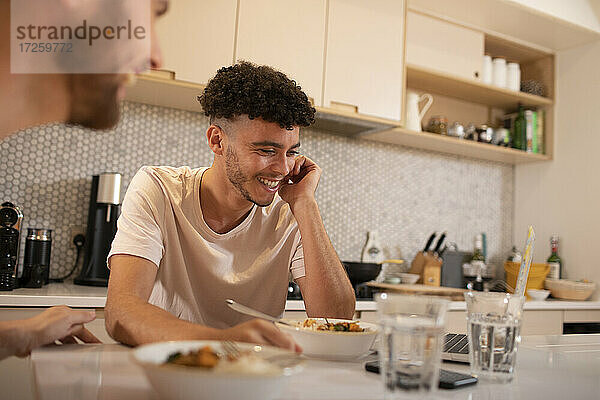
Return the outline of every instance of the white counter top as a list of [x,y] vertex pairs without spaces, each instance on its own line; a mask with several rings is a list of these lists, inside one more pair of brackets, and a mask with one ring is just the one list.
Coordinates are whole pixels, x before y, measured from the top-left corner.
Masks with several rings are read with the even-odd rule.
[[[2,393],[10,398],[50,400],[127,399],[158,399],[156,394],[140,368],[132,362],[130,355],[131,349],[124,345],[74,345],[47,347],[34,350],[30,362],[12,357],[0,363],[0,383],[4,384]],[[568,335],[554,336],[524,337],[518,352],[516,374],[513,382],[505,384],[492,383],[481,380],[478,384],[460,389],[439,391],[437,398],[457,400],[536,399],[566,399],[573,400],[598,398],[600,387],[598,376],[600,369],[600,335]],[[307,359],[303,370],[291,376],[282,395],[276,399],[317,400],[343,399],[348,400],[383,399],[383,386],[378,375],[365,371],[363,363],[368,359],[345,362],[322,361]],[[443,363],[443,368],[468,373],[468,365]]]
[[66,305],[72,307],[104,308],[106,301],[107,287],[102,287],[82,286],[69,283],[51,283],[38,289],[21,288],[6,292],[0,292],[0,307],[45,307],[59,305]]
[[[71,307],[100,308],[105,307],[107,288],[75,285],[71,283],[52,283],[39,289],[18,289],[7,292],[0,292],[0,307],[45,307],[57,305],[67,305]],[[546,301],[528,301],[525,305],[525,310],[600,310],[600,301],[572,301],[548,300]],[[286,311],[304,311],[304,302],[300,300],[287,300],[286,305]],[[376,305],[374,301],[357,301],[356,311],[376,311]],[[460,311],[466,309],[465,302],[454,302],[450,303],[449,311]]]
[[[95,308],[104,308],[106,301],[107,288],[76,285],[69,283],[52,283],[38,289],[32,289],[22,288],[7,292],[0,292],[0,307],[46,307],[58,305],[66,305],[72,307]],[[305,311],[304,302],[301,300],[288,300],[286,303],[286,311]],[[374,301],[357,301],[357,311],[367,311],[376,309]]]

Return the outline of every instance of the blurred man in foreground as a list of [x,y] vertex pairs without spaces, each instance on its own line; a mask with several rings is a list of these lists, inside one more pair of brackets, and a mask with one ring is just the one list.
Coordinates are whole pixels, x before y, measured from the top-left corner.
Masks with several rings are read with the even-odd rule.
[[[11,0],[0,0],[0,141],[18,130],[45,123],[64,122],[95,129],[109,129],[119,121],[119,104],[125,94],[125,85],[131,75],[110,73],[86,73],[18,74],[11,73]],[[30,319],[0,322],[0,359],[13,355],[25,357],[36,347],[60,341],[64,343],[76,343],[76,338],[84,342],[99,343],[98,339],[85,328],[84,324],[95,319],[95,311],[75,310],[65,306],[53,307]],[[150,4],[150,54],[126,54],[127,59],[141,59],[140,66],[133,66],[132,72],[141,72],[145,67],[160,68],[162,61],[154,30],[154,20],[167,11],[168,0],[152,0]],[[57,13],[57,7],[70,8],[73,12],[85,13],[90,2],[76,1],[67,2],[22,0],[20,7],[32,7],[32,14],[44,16]],[[102,6],[103,2],[95,2],[96,6]],[[106,54],[108,60],[114,55]],[[90,64],[96,60],[86,60]]]

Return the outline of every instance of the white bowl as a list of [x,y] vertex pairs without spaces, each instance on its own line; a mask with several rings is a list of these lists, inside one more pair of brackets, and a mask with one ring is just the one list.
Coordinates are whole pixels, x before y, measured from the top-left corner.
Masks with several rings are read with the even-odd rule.
[[[277,326],[284,332],[290,334],[293,338],[303,349],[303,354],[308,357],[335,360],[353,360],[363,356],[369,353],[377,335],[378,329],[377,325],[360,321],[359,326],[367,330],[359,332],[319,331],[301,327],[304,320],[286,320],[286,321],[299,326],[297,327],[292,327],[278,323]],[[330,323],[349,322],[352,320],[336,319],[328,318]],[[326,321],[322,318],[312,318],[321,323]]]
[[527,289],[527,293],[532,300],[537,301],[543,301],[549,296],[550,292],[549,290]]
[[399,273],[398,275],[401,279],[402,283],[407,284],[413,284],[417,282],[420,277],[421,276],[417,274],[405,273]]
[[[289,375],[299,370],[298,366],[293,369],[278,369],[279,373],[268,373],[264,374],[232,372],[221,372],[200,368],[175,365],[161,365],[167,360],[168,356],[176,352],[186,353],[208,345],[216,352],[222,352],[220,342],[216,341],[173,341],[142,345],[132,351],[132,358],[135,363],[140,365],[154,389],[158,392],[161,399],[168,399],[179,400],[192,398],[197,399],[221,399],[230,400],[249,399],[258,400],[279,398],[285,388]],[[236,343],[241,351],[251,351],[262,357],[295,355],[290,351],[266,346],[262,346],[245,343]]]

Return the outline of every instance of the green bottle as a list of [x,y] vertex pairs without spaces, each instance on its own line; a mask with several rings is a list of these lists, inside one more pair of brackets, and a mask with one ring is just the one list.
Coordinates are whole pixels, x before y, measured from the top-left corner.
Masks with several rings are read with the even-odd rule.
[[526,121],[525,114],[523,106],[519,106],[519,110],[517,118],[515,120],[513,130],[513,148],[525,151],[527,149],[526,128]]
[[548,266],[549,264],[550,270],[547,278],[554,279],[561,279],[562,261],[558,255],[558,240],[559,240],[557,235],[551,235],[551,254],[547,260]]

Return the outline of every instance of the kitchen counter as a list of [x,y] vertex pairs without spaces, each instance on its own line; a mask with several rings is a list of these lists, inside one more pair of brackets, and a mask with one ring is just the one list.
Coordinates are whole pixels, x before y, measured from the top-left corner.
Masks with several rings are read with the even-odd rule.
[[[90,308],[104,308],[106,301],[107,288],[76,285],[69,283],[52,283],[38,289],[22,288],[7,292],[0,292],[0,307],[46,307],[60,305],[66,305],[71,307]],[[286,303],[286,311],[305,311],[304,303],[302,300],[288,300]],[[364,311],[375,310],[375,305],[374,301],[357,301],[357,311]]]
[[[8,292],[0,292],[0,307],[47,307],[57,305],[67,305],[71,307],[94,308],[101,308],[105,307],[107,288],[75,285],[71,283],[52,283],[39,289],[18,289]],[[600,310],[600,301],[575,301],[547,300],[545,301],[527,301],[524,307],[525,310]],[[300,300],[287,300],[286,305],[286,311],[304,311],[304,302]],[[376,305],[374,301],[357,301],[356,311],[376,311]],[[449,311],[461,311],[466,310],[465,302],[455,301],[450,303]]]
[[[12,357],[0,363],[0,383],[7,398],[53,400],[126,399],[158,399],[142,371],[130,358],[131,349],[120,344],[100,345],[74,345],[47,347],[34,350],[30,360],[23,360]],[[505,399],[513,400],[542,398],[580,400],[600,397],[600,382],[597,375],[600,370],[600,335],[524,336],[518,352],[515,380],[510,383],[502,384],[481,381],[475,385],[455,390],[445,390],[438,392],[438,398],[462,400],[477,399],[482,400]],[[301,372],[292,375],[280,399],[313,400],[352,399],[383,399],[383,386],[378,375],[364,371],[364,362],[376,356],[369,356],[355,361],[345,362],[323,361],[307,359]],[[468,373],[468,365],[443,362],[443,368]]]
[[104,308],[106,301],[107,287],[102,287],[82,286],[69,283],[51,283],[38,289],[21,288],[6,292],[0,292],[0,307],[46,307],[58,305],[66,305],[72,307],[99,308]]

